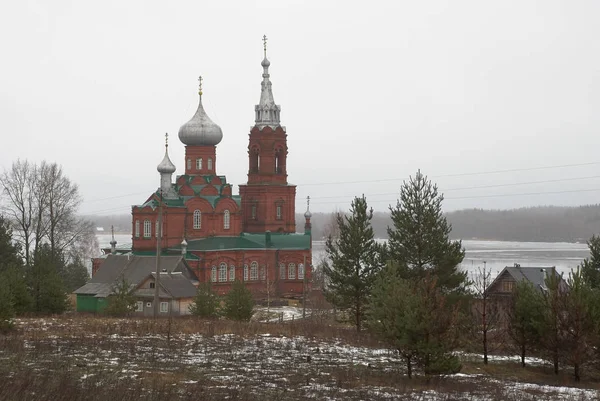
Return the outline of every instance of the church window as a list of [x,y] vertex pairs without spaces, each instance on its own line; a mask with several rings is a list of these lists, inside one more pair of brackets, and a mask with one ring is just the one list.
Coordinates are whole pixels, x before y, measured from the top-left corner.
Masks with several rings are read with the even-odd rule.
[[223,282],[227,281],[227,267],[226,263],[221,263],[219,269],[219,282]]
[[138,238],[140,237],[140,222],[141,221],[137,220],[135,222],[135,237]]
[[224,212],[223,219],[223,228],[225,229],[229,229],[230,227],[230,212],[229,210],[225,210]]
[[258,219],[257,218],[257,209],[256,205],[252,205],[251,210],[251,218],[254,220]]
[[258,279],[258,263],[255,261],[251,263],[250,274],[250,280],[254,281]]
[[156,220],[155,225],[155,235],[157,239],[159,235],[159,222],[160,221]]
[[150,238],[151,236],[151,229],[152,229],[150,220],[146,219],[144,222],[144,238]]
[[277,205],[276,208],[276,219],[280,220],[281,218],[282,220],[282,207],[281,205]]
[[290,263],[288,266],[288,279],[295,279],[296,277],[296,267],[294,263]]
[[211,269],[211,280],[212,282],[216,282],[217,280],[217,267],[213,265]]
[[192,166],[192,161],[191,159],[187,159],[187,169],[190,170],[191,170]]
[[262,266],[261,267],[261,280],[264,281],[266,280],[266,269],[264,265]]
[[280,275],[279,276],[280,279],[285,279],[286,277],[286,270],[285,265],[284,263],[280,263],[279,266]]
[[244,264],[244,268],[243,277],[244,281],[248,281],[248,264]]
[[212,158],[208,158],[207,164],[207,168],[210,172],[213,168],[213,162]]
[[202,168],[202,158],[198,158],[197,160],[196,158],[196,168],[197,170],[201,170]]
[[300,280],[304,280],[305,273],[305,269],[304,264],[300,263],[302,264],[298,264],[298,279]]
[[201,211],[199,210],[195,210],[193,213],[193,228],[196,229],[201,229]]
[[235,265],[230,265],[229,274],[229,281],[235,281]]

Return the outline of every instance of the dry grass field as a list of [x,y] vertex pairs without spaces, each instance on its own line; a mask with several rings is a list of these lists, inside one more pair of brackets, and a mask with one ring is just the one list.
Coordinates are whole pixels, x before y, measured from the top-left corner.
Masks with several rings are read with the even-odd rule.
[[599,383],[590,379],[575,387],[567,372],[556,377],[544,361],[532,359],[530,367],[523,369],[514,358],[498,357],[485,367],[477,354],[461,353],[463,372],[453,376],[405,378],[403,362],[398,355],[367,335],[359,335],[347,327],[307,320],[281,323],[242,323],[188,319],[113,319],[90,316],[72,315],[62,317],[17,320],[15,332],[0,338],[0,400],[105,400],[118,401],[141,400],[429,400],[597,400]]

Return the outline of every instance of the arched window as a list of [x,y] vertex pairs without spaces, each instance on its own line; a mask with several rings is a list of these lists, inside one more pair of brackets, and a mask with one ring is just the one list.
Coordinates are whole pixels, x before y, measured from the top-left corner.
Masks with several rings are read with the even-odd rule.
[[253,281],[258,280],[258,263],[255,261],[254,260],[251,264],[250,273],[250,280]]
[[151,236],[151,231],[152,229],[150,220],[146,219],[144,222],[144,238],[150,238]]
[[261,266],[261,281],[265,281],[266,279],[266,268],[263,264],[263,266]]
[[137,220],[135,222],[135,237],[139,238],[140,236],[140,222],[141,221]]
[[216,282],[217,280],[217,267],[213,265],[211,269],[211,280],[212,282]]
[[196,229],[201,229],[201,211],[199,210],[195,210],[193,213],[193,228]]
[[298,279],[300,280],[304,280],[305,272],[304,264],[300,263],[302,264],[298,264]]
[[279,272],[280,270],[279,278],[281,279],[285,279],[286,277],[286,272],[285,265],[284,263],[280,263],[279,266]]
[[159,222],[160,221],[156,220],[155,225],[155,237],[158,238],[159,234]]
[[229,274],[229,281],[235,281],[235,265],[231,264],[233,265],[230,265]]
[[219,267],[219,282],[223,282],[227,281],[227,267],[226,263],[221,263]]
[[230,227],[230,211],[228,210],[224,210],[223,219],[223,228],[225,229],[229,229]]
[[281,218],[282,220],[282,207],[281,205],[277,205],[276,208],[276,219],[280,220]]
[[288,266],[288,279],[293,280],[291,279],[296,279],[296,267],[294,263],[290,263]]
[[197,160],[196,158],[196,168],[197,170],[201,170],[202,168],[202,158],[198,158]]
[[212,171],[213,167],[213,162],[212,158],[208,158],[207,165],[207,169],[210,171]]
[[244,281],[248,281],[248,264],[244,264],[244,266],[243,277]]
[[257,207],[256,205],[252,205],[251,210],[251,217],[253,220],[257,219]]
[[192,161],[191,159],[187,159],[187,170],[191,170],[192,166]]

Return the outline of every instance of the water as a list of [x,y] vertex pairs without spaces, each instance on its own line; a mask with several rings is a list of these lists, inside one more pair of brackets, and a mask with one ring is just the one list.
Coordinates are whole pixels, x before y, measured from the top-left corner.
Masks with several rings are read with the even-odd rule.
[[[530,242],[491,241],[471,240],[463,240],[463,246],[466,251],[466,256],[460,267],[471,274],[476,273],[478,268],[483,266],[485,260],[487,269],[491,269],[494,276],[500,272],[505,266],[510,266],[517,263],[524,267],[548,267],[555,266],[558,271],[566,275],[578,266],[584,258],[589,257],[589,250],[586,243],[564,243]],[[317,264],[325,255],[325,241],[313,241],[313,264]],[[127,234],[114,235],[119,247],[131,243],[131,235]],[[110,234],[98,234],[97,236],[101,247],[108,247],[111,239]]]

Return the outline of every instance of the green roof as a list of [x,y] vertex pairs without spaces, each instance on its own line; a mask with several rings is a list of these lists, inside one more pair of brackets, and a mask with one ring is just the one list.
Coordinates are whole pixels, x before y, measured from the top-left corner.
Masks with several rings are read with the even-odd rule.
[[[271,233],[271,239],[270,244],[266,245],[266,235],[263,233],[259,234],[249,233],[243,233],[239,236],[216,236],[200,239],[188,240],[188,252],[193,251],[235,250],[277,249],[288,250],[306,250],[311,248],[310,235],[300,234],[289,234]],[[180,245],[169,249],[180,249]]]
[[[163,198],[163,202],[169,207],[184,207],[186,202],[190,199],[195,198],[199,198],[207,200],[213,208],[215,208],[220,199],[232,199],[239,206],[241,206],[241,195],[224,196],[220,195],[209,196],[205,195],[185,196],[180,195],[176,198]],[[154,209],[158,207],[158,202],[153,198],[152,198],[143,204],[139,205],[134,205],[133,207],[143,208],[148,206]],[[223,190],[221,185],[215,185],[219,191]],[[197,190],[195,188],[202,186],[194,186],[191,188],[195,191]],[[155,195],[160,196],[158,189]]]

